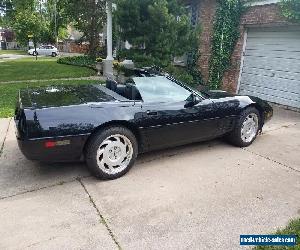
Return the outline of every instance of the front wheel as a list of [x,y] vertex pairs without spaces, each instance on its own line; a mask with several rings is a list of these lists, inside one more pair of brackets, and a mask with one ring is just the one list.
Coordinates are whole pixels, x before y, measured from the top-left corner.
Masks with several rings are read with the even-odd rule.
[[34,51],[33,51],[32,55],[35,56],[39,55],[38,54],[38,52]]
[[249,107],[243,111],[236,123],[236,125],[234,129],[227,137],[228,141],[230,142],[236,146],[241,147],[246,147],[252,144],[252,143],[256,138],[259,131],[259,129],[261,125],[261,118],[260,114],[257,109],[253,107]]
[[136,139],[134,135],[131,131],[123,127],[115,126],[106,128],[100,131],[93,136],[88,143],[85,154],[87,164],[89,169],[94,176],[101,179],[115,179],[120,177],[127,173],[134,163],[137,156],[138,148]]
[[54,57],[58,56],[57,55],[57,53],[56,52],[52,52],[51,56]]

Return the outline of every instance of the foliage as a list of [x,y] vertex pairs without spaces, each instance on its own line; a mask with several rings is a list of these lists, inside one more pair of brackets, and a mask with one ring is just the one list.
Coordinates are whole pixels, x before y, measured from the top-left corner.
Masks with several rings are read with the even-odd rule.
[[68,17],[67,12],[68,0],[47,0],[46,3],[45,14],[44,14],[47,19],[49,23],[49,29],[51,32],[53,38],[63,39],[67,38],[67,26],[70,22],[70,18]]
[[281,1],[280,5],[283,16],[287,18],[287,19],[291,21],[300,22],[300,0],[281,0]]
[[84,56],[80,56],[64,57],[60,57],[57,61],[57,63],[62,64],[72,65],[79,66],[89,67],[93,68],[95,67],[96,59],[97,58],[90,56],[86,55]]
[[143,55],[140,54],[139,51],[131,50],[125,50],[120,53],[121,58],[131,58],[134,62],[135,66],[139,68],[144,67],[158,66],[175,77],[177,79],[183,82],[191,85],[200,84],[202,83],[202,78],[197,66],[198,57],[198,53],[194,52],[194,56],[192,53],[188,62],[187,67],[185,67],[175,66],[169,63],[170,64],[163,65],[160,60],[155,58],[151,56]]
[[229,68],[231,60],[231,56],[240,33],[239,28],[240,19],[244,9],[243,5],[241,0],[218,0],[217,5],[218,3],[214,24],[212,42],[212,53],[209,65],[209,83],[210,87],[217,90],[220,86],[224,72]]
[[85,77],[95,75],[96,72],[92,69],[84,67],[79,67],[70,65],[66,65],[58,64],[55,59],[51,58],[41,58],[36,62],[33,57],[28,58],[13,60],[6,60],[0,64],[0,84],[7,81],[13,81],[26,80],[39,79],[37,80],[48,79],[72,78]]
[[256,250],[295,250],[299,250],[300,248],[300,218],[290,221],[290,222],[287,227],[274,233],[274,234],[285,235],[297,235],[297,245],[292,247],[288,246],[260,246],[253,248]]
[[190,85],[194,85],[198,83],[196,82],[195,82],[193,77],[186,69],[186,68],[178,66],[177,66],[170,65],[163,69],[167,72],[173,76],[177,79],[182,82]]
[[99,81],[93,80],[52,80],[48,81],[41,81],[33,82],[25,83],[27,82],[17,83],[4,83],[0,84],[0,91],[1,95],[0,102],[0,118],[13,116],[14,112],[15,105],[17,98],[18,92],[21,88],[30,87],[31,87],[54,86],[63,84],[64,85],[72,85],[91,84],[95,84],[99,83]]
[[31,40],[32,39],[35,46],[36,48],[37,43],[42,41],[46,37],[48,32],[47,27],[43,19],[41,19],[39,15],[37,13],[29,11],[30,10],[24,10],[21,12],[17,13],[14,19],[14,22],[13,27],[16,34],[17,41],[23,46],[27,46],[29,38],[29,36],[32,36]]
[[182,4],[177,0],[117,0],[117,11],[114,13],[117,23],[120,28],[120,38],[124,41],[126,40],[133,46],[132,51],[125,53],[129,53],[135,57],[144,56],[147,60],[156,62],[163,66],[168,66],[174,57],[175,56],[180,56],[191,50],[196,43],[197,45],[199,34],[198,29],[194,29],[191,24],[183,4]]
[[106,1],[98,0],[68,0],[65,5],[65,16],[73,23],[74,27],[83,33],[83,38],[85,38],[90,42],[89,54],[94,57],[97,56],[97,47],[99,44],[99,35],[102,31],[106,16],[105,11],[105,5]]
[[42,2],[39,0],[2,0],[0,5],[2,5],[3,13],[2,22],[5,27],[13,28],[16,32],[17,37],[17,41],[23,46],[27,46],[29,39],[28,35],[33,35],[32,39],[35,45],[40,42],[41,43],[45,43],[52,42],[54,39],[51,31],[50,30],[49,22],[45,13],[46,12],[42,6]]
[[[128,41],[133,47],[128,50],[125,49],[118,52],[118,57],[122,59],[132,59],[137,67],[143,67],[156,65],[163,68],[167,68],[173,74],[177,76],[182,80],[189,83],[201,82],[201,76],[197,66],[199,41],[200,31],[198,27],[192,27],[189,17],[184,4],[180,1],[176,0],[117,0],[118,9],[114,13],[116,22],[120,29],[113,29],[120,32],[114,36],[124,41]],[[186,68],[179,68],[171,65],[174,57],[183,55],[188,54],[188,63]]]

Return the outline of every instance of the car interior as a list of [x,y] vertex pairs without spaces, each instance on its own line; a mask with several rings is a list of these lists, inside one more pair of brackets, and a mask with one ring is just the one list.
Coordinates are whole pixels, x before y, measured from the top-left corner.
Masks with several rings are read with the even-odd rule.
[[107,79],[106,82],[106,88],[107,88],[126,98],[126,99],[133,100],[142,100],[142,98],[138,90],[134,84],[135,83],[130,82],[129,80],[124,83],[126,84],[118,84],[118,82],[112,79]]

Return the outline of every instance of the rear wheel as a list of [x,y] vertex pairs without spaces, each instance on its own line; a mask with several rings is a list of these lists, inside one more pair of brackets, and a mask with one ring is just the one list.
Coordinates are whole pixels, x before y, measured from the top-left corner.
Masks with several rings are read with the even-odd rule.
[[100,131],[93,136],[88,143],[85,154],[88,167],[92,174],[96,177],[102,179],[115,179],[120,177],[128,172],[134,163],[137,156],[138,148],[136,139],[132,132],[126,128],[117,126],[107,128]]
[[261,122],[261,117],[259,111],[253,107],[248,107],[250,108],[245,109],[240,116],[233,131],[227,136],[227,139],[233,144],[240,147],[246,147],[252,144],[252,143],[256,138],[259,131],[260,126]]

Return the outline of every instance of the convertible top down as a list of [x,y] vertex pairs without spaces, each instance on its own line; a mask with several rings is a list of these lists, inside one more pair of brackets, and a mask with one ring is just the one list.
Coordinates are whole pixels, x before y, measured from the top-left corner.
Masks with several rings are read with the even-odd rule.
[[233,95],[223,91],[214,91],[200,92],[178,81],[167,74],[150,69],[135,69],[122,85],[112,79],[108,79],[105,85],[58,86],[21,90],[15,113],[16,134],[21,151],[28,159],[49,162],[74,161],[84,159],[93,174],[102,179],[113,179],[122,176],[130,169],[139,153],[201,141],[208,140],[218,137],[224,137],[235,146],[244,147],[250,145],[254,140],[266,121],[272,117],[273,111],[271,107],[267,102],[255,97]]

